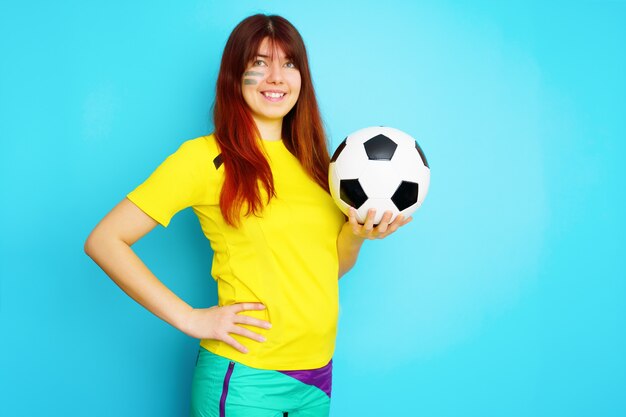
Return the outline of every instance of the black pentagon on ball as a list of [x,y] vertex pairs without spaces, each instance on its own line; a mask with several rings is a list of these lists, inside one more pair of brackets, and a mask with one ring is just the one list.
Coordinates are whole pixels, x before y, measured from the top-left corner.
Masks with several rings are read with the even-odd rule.
[[347,136],[340,144],[335,151],[331,158],[330,162],[336,162],[337,159],[344,148],[345,148],[346,144]]
[[361,206],[366,202],[368,198],[360,183],[358,179],[347,179],[345,180],[340,180],[340,197],[342,201],[351,206],[357,209]]
[[380,134],[364,142],[364,146],[369,159],[372,160],[391,160],[398,145],[392,140],[383,134]]
[[425,155],[423,151],[417,142],[416,140],[415,143],[415,147],[417,150],[421,158],[424,165],[429,168],[429,166]]
[[418,199],[419,189],[419,184],[412,182],[406,181],[402,181],[401,183],[391,198],[391,199],[398,209],[400,211],[404,210],[409,207],[416,203]]

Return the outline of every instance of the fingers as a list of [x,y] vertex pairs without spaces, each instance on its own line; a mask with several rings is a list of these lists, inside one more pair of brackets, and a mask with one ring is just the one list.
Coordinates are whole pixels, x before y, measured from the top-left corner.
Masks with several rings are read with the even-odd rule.
[[386,211],[377,227],[378,229],[378,233],[380,234],[384,234],[387,230],[389,226],[389,223],[393,214],[391,211]]
[[367,234],[369,234],[373,231],[374,227],[374,220],[376,212],[376,210],[374,209],[369,209],[364,223],[363,228]]
[[364,224],[358,223],[357,218],[357,210],[350,206],[349,213],[349,222],[352,228],[352,232],[356,235],[363,238],[371,239],[371,234],[374,229],[374,221],[376,210],[374,209],[370,209],[367,214]]
[[358,222],[356,217],[357,213],[356,209],[352,207],[350,207],[349,212],[349,222],[352,228],[353,233],[357,235],[359,235],[360,230],[361,226]]
[[242,353],[246,354],[248,353],[248,349],[236,340],[236,339],[229,335],[226,335],[225,337],[221,339],[221,340],[234,348]]
[[243,314],[237,314],[245,311],[260,310],[264,310],[265,306],[261,303],[239,303],[227,306],[220,307],[224,312],[229,311],[225,317],[231,317],[226,319],[221,330],[216,338],[228,344],[237,350],[243,353],[248,353],[249,349],[236,340],[232,335],[237,335],[245,337],[260,343],[265,342],[266,338],[262,335],[254,332],[246,328],[236,325],[240,324],[258,327],[264,329],[270,329],[272,324],[267,321],[262,320]]
[[354,234],[365,239],[378,239],[383,238],[396,231],[398,227],[404,224],[404,217],[400,215],[395,218],[393,222],[390,223],[393,213],[388,210],[384,213],[379,223],[375,226],[374,222],[376,215],[376,209],[369,209],[365,221],[363,225],[357,223],[356,216],[357,212],[354,208],[350,208],[349,213],[349,223],[350,223]]
[[403,215],[396,216],[392,222],[393,212],[386,210],[378,224],[374,224],[374,220],[376,216],[376,209],[369,209],[367,215],[363,224],[359,224],[357,220],[357,210],[350,206],[348,217],[348,222],[352,229],[353,234],[362,238],[371,240],[384,238],[395,232],[399,228],[407,224],[412,221],[412,217],[405,218]]
[[258,303],[237,303],[239,304],[234,304],[230,307],[233,308],[234,312],[237,313],[248,310],[264,310],[265,308],[264,304]]
[[271,329],[271,323],[245,315],[236,315],[233,322],[239,324],[243,324],[262,328],[267,329]]
[[389,228],[391,232],[396,231],[400,226],[404,224],[405,219],[403,215],[399,214],[390,225]]
[[235,334],[246,337],[248,338],[256,341],[262,343],[266,341],[265,337],[259,334],[245,328],[238,326],[232,326],[234,327],[230,329],[230,334]]

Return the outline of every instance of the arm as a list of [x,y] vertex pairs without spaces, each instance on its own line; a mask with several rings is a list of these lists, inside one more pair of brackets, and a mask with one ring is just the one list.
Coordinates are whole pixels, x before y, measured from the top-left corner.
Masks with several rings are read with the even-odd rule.
[[342,227],[337,240],[337,246],[339,262],[339,278],[349,271],[355,264],[362,245],[365,240],[382,239],[396,231],[398,228],[407,224],[412,220],[412,217],[404,219],[402,215],[397,216],[392,223],[388,223],[393,213],[386,212],[378,225],[374,226],[373,222],[376,212],[373,208],[369,211],[364,225],[359,224],[356,219],[356,210],[350,207],[350,213],[348,221]]
[[153,229],[158,223],[142,211],[128,199],[124,199],[106,215],[90,234],[85,243],[85,251],[121,289],[136,301],[154,314],[178,329],[184,328],[185,318],[191,310],[190,306],[175,295],[160,282],[137,256],[131,248],[133,244]]
[[355,264],[359,253],[365,238],[359,236],[352,231],[352,224],[348,221],[343,225],[337,240],[337,246],[339,262],[339,279],[352,268]]
[[158,224],[128,199],[124,199],[105,216],[90,234],[85,243],[85,251],[121,289],[136,301],[157,316],[176,328],[193,337],[222,340],[243,352],[247,350],[233,338],[230,333],[239,334],[258,341],[263,341],[263,337],[235,324],[248,324],[269,329],[269,323],[248,316],[236,314],[245,310],[260,310],[264,308],[261,304],[253,303],[237,304],[225,307],[214,307],[207,309],[194,309],[168,289],[146,266],[130,247]]

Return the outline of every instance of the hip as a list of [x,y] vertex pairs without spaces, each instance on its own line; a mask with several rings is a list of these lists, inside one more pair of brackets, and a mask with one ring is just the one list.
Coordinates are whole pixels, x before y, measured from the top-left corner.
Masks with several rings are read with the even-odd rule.
[[327,365],[316,369],[284,371],[276,370],[257,369],[213,353],[200,346],[192,386],[192,416],[236,417],[241,416],[273,416],[280,415],[322,417],[328,415],[332,385],[332,359]]

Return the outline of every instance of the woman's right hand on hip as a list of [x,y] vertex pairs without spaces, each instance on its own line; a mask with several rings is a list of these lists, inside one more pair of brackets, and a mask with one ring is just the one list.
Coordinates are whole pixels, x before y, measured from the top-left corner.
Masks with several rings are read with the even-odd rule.
[[186,327],[183,331],[190,336],[200,339],[211,339],[223,341],[239,351],[246,354],[249,350],[230,335],[235,334],[249,338],[258,342],[265,342],[265,337],[248,329],[240,326],[241,324],[266,329],[272,328],[269,322],[240,313],[250,310],[264,310],[265,306],[260,303],[239,303],[222,307],[216,306],[210,308],[198,309],[193,309],[190,311],[186,321]]

